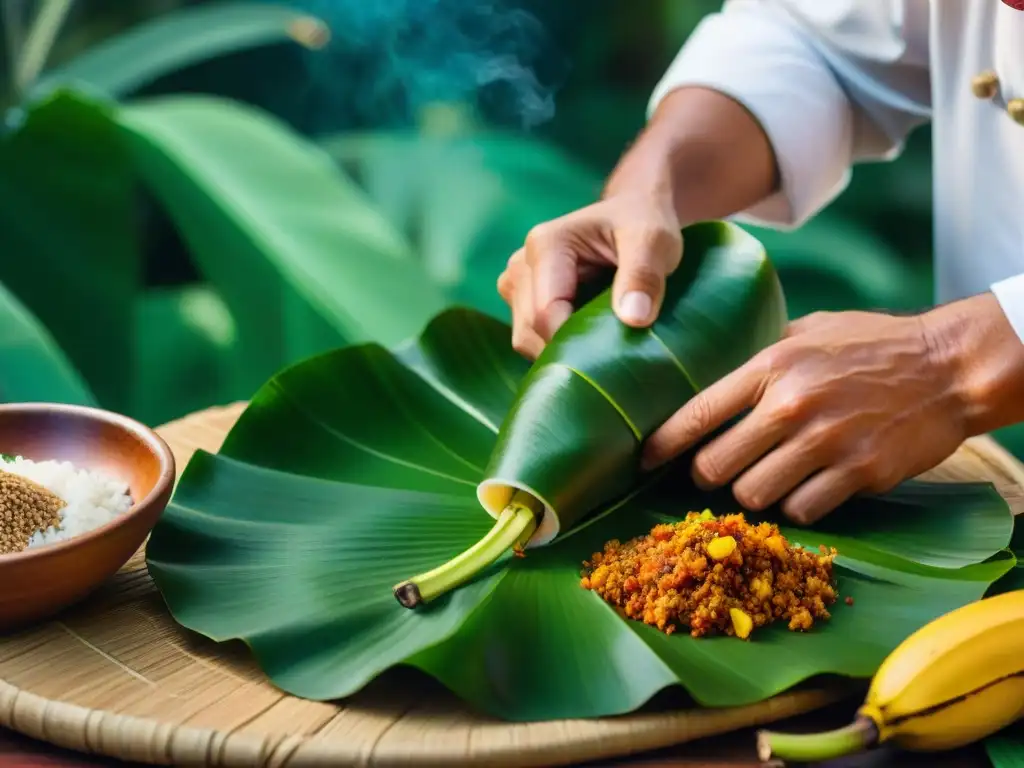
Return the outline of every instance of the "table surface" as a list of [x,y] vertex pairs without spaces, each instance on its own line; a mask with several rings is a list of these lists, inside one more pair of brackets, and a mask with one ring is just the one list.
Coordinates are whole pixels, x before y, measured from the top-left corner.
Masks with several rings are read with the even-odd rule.
[[[585,764],[587,768],[753,768],[762,765],[755,757],[755,729],[746,729],[722,736],[691,742],[667,749],[635,756]],[[71,766],[88,767],[130,765],[115,760],[69,752],[0,727],[0,768],[19,766]],[[934,768],[987,768],[990,764],[980,745],[950,753],[921,755],[904,754],[884,748],[865,755],[818,764],[817,768],[888,768],[892,766],[916,766]],[[855,699],[819,711],[773,724],[772,729],[805,732],[827,730],[849,723],[858,703]],[[237,407],[224,411],[232,422],[238,411]]]

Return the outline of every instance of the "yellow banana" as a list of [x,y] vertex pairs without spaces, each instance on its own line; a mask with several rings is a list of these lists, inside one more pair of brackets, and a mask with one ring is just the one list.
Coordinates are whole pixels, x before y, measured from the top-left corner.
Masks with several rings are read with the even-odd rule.
[[944,751],[978,741],[1024,716],[1024,589],[973,602],[937,618],[908,637],[882,663],[873,678],[866,697],[853,724],[836,731],[809,735],[794,735],[766,732],[758,734],[759,757],[764,761],[774,758],[792,762],[828,760],[888,742],[910,751]]

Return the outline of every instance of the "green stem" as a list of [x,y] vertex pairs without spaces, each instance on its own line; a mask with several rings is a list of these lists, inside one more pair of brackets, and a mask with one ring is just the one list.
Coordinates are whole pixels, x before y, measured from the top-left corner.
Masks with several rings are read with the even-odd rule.
[[23,94],[32,83],[45,65],[58,34],[75,0],[45,0],[34,21],[19,57],[15,73],[15,84],[19,94]]
[[759,760],[766,761],[774,758],[789,762],[819,762],[857,753],[875,746],[879,740],[878,727],[868,717],[858,717],[854,722],[844,728],[817,734],[786,734],[767,731],[760,731],[757,736]]
[[536,529],[539,521],[539,504],[528,494],[517,491],[484,538],[452,560],[430,571],[396,585],[393,591],[397,600],[406,608],[412,608],[435,599],[474,577],[498,559],[511,548],[525,545]]

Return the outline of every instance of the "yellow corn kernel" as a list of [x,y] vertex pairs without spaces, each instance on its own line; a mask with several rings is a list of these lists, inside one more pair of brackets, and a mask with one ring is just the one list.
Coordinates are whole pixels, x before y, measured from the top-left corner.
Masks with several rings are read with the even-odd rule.
[[772,535],[765,540],[765,544],[767,548],[780,558],[784,556],[786,547],[785,548],[785,543],[781,536],[776,535]]
[[753,627],[753,621],[751,617],[741,609],[735,608],[730,608],[729,611],[732,625],[737,637],[741,639],[745,639],[749,637]]
[[736,540],[731,536],[726,536],[713,539],[707,545],[707,553],[714,560],[719,561],[728,557],[735,551],[737,544]]
[[761,600],[766,600],[772,596],[772,589],[771,585],[768,581],[757,578],[751,579],[751,590],[756,597]]

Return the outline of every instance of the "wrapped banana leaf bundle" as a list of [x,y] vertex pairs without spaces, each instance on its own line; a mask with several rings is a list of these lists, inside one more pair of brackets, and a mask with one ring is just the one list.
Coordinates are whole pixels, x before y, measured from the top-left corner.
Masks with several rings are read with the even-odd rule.
[[794,529],[773,512],[745,516],[728,494],[705,494],[692,485],[686,456],[650,474],[639,471],[643,440],[687,400],[781,337],[786,321],[785,301],[776,273],[759,242],[730,223],[708,222],[686,228],[683,264],[669,279],[663,310],[652,329],[631,329],[614,317],[607,290],[578,309],[532,366],[511,349],[509,327],[477,311],[451,308],[433,320],[419,338],[395,350],[363,344],[332,351],[283,370],[260,389],[217,455],[197,452],[182,475],[174,500],[151,536],[147,557],[150,572],[177,622],[216,641],[243,639],[273,683],[295,696],[326,701],[351,695],[393,666],[418,667],[481,711],[512,720],[603,716],[633,711],[666,687],[681,686],[700,706],[723,707],[759,702],[820,674],[867,678],[899,643],[930,620],[982,596],[1016,562],[1007,549],[1013,526],[1008,506],[989,484],[905,484],[887,495],[854,499],[812,528]]

